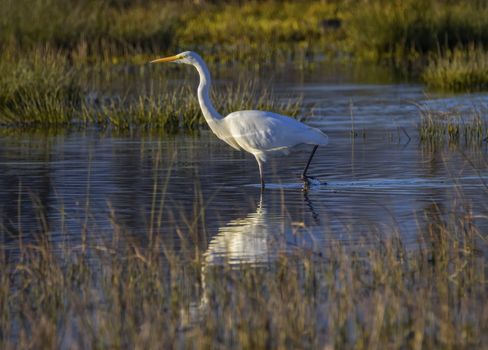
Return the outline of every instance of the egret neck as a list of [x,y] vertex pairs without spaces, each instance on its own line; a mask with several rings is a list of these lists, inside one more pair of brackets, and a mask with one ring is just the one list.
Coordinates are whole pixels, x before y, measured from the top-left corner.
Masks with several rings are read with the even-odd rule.
[[201,109],[206,121],[213,132],[218,136],[220,136],[222,127],[220,122],[223,118],[222,115],[217,112],[212,103],[210,99],[211,77],[208,69],[206,64],[200,56],[196,56],[197,60],[193,64],[197,70],[199,74],[200,78],[198,89],[198,98]]

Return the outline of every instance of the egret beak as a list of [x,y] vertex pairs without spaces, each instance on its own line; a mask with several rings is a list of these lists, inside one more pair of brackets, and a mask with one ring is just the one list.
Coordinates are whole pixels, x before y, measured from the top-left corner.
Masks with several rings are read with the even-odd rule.
[[180,55],[175,55],[173,56],[165,57],[157,59],[150,61],[150,63],[156,63],[171,62],[180,59]]

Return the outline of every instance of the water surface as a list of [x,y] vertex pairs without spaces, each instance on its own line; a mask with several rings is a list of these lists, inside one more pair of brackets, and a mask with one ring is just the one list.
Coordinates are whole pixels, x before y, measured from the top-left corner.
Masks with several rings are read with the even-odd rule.
[[252,156],[233,150],[205,129],[197,135],[182,134],[174,136],[140,133],[124,136],[92,130],[55,133],[4,131],[0,137],[0,209],[4,231],[3,241],[14,246],[21,235],[24,240],[34,239],[39,232],[49,232],[53,241],[79,245],[84,235],[95,238],[111,237],[116,226],[133,239],[145,242],[150,234],[158,234],[177,252],[181,247],[182,235],[205,251],[206,260],[211,263],[222,261],[259,263],[271,259],[279,252],[298,248],[319,252],[337,239],[346,244],[364,244],[373,234],[400,234],[406,243],[417,244],[419,230],[434,218],[451,213],[460,202],[470,206],[475,214],[485,211],[488,179],[486,142],[478,145],[446,144],[435,145],[420,142],[418,137],[419,105],[438,110],[481,108],[488,102],[486,94],[446,96],[427,94],[419,84],[366,82],[337,70],[321,70],[311,74],[303,74],[291,80],[280,74],[272,81],[275,94],[283,99],[293,96],[302,96],[304,105],[309,107],[305,121],[329,134],[330,145],[319,148],[309,171],[316,179],[306,192],[298,177],[312,147],[302,147],[290,156],[272,159],[266,166],[267,191],[260,195],[258,166]]

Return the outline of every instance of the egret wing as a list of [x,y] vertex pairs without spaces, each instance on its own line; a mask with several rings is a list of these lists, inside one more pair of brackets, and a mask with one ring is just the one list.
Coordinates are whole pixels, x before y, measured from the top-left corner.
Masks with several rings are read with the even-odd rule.
[[[317,143],[317,137],[327,137],[317,129],[309,127],[302,123],[294,119],[270,112],[256,111],[239,111],[229,115],[224,119],[230,136],[242,148],[252,153],[258,153],[285,150],[301,143]],[[323,144],[324,140],[319,140],[318,144]]]

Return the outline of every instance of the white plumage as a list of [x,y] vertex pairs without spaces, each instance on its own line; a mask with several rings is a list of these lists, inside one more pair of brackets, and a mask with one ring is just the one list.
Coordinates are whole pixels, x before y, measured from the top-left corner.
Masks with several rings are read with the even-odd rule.
[[211,82],[209,71],[203,59],[196,53],[189,51],[173,56],[162,58],[152,61],[152,63],[165,62],[185,63],[195,66],[200,76],[200,81],[198,89],[198,99],[203,114],[212,131],[222,140],[237,150],[244,150],[254,155],[258,163],[260,173],[262,190],[264,188],[263,163],[265,163],[269,154],[277,152],[288,154],[291,148],[300,144],[311,144],[315,146],[302,174],[304,181],[308,178],[306,174],[312,158],[318,146],[327,144],[329,138],[318,129],[306,125],[292,118],[274,113],[255,110],[249,110],[233,112],[224,118],[214,108],[209,97]]

